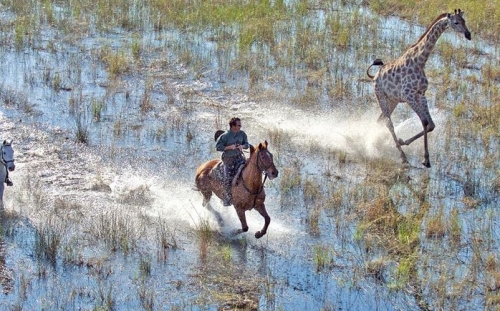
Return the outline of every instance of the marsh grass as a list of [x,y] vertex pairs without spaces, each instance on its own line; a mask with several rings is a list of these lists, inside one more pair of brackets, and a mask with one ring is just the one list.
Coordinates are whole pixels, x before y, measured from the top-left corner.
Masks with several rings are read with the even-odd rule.
[[370,261],[366,263],[366,273],[370,276],[372,277],[379,282],[384,283],[387,281],[385,277],[385,273],[387,269],[388,263],[387,259],[381,258],[377,258],[375,259]]
[[146,113],[154,108],[154,105],[150,99],[152,90],[153,90],[153,81],[150,79],[148,79],[145,84],[145,87],[143,95],[140,104],[140,110],[142,113]]
[[302,163],[297,160],[288,168],[284,168],[280,173],[280,191],[282,195],[286,195],[290,193],[292,189],[298,189],[302,183],[302,178],[301,173]]
[[133,57],[135,60],[139,60],[141,55],[142,49],[140,40],[141,38],[140,39],[137,35],[133,37],[131,45],[131,53]]
[[35,236],[35,251],[39,260],[46,260],[53,267],[57,266],[56,265],[59,251],[62,238],[62,231],[59,227],[55,218],[51,218],[47,223],[38,230]]
[[111,210],[106,213],[101,214],[97,217],[96,221],[92,223],[90,228],[92,235],[104,243],[110,251],[115,252],[120,251],[126,254],[134,251],[138,239],[135,225],[131,221],[127,215],[118,210]]
[[445,235],[447,231],[447,227],[445,223],[444,222],[444,216],[442,212],[429,219],[426,228],[426,236],[429,238],[443,238]]
[[[331,107],[357,102],[363,87],[352,82],[371,53],[399,56],[407,41],[419,38],[411,31],[389,41],[382,40],[378,17],[365,17],[357,11],[347,14],[336,8],[337,3],[266,1],[209,1],[196,3],[179,0],[148,2],[148,9],[140,9],[125,1],[98,1],[92,4],[49,2],[16,1],[4,4],[18,15],[14,22],[6,26],[2,39],[21,51],[36,43],[41,22],[68,31],[70,23],[77,28],[75,36],[101,31],[115,34],[121,31],[140,31],[150,20],[158,38],[163,36],[162,30],[177,30],[190,40],[183,41],[168,37],[166,47],[187,70],[182,79],[212,79],[206,68],[212,65],[214,55],[199,55],[200,43],[207,33],[215,34],[213,43],[218,46],[218,77],[241,80],[244,89],[256,98],[277,99],[300,108],[313,109],[326,103]],[[457,199],[451,212],[443,207],[441,194],[449,195],[447,186],[442,184],[445,169],[437,165],[438,174],[433,174],[434,197],[431,205],[426,188],[430,187],[420,171],[403,169],[398,160],[382,159],[358,159],[346,151],[334,151],[332,165],[324,174],[329,183],[344,182],[343,186],[327,191],[320,186],[320,176],[309,177],[301,160],[289,159],[287,152],[295,148],[289,134],[279,129],[268,129],[271,143],[282,156],[278,191],[281,205],[300,206],[295,202],[304,202],[308,207],[306,216],[309,229],[317,234],[326,214],[335,217],[334,221],[346,240],[351,231],[347,222],[356,229],[354,240],[361,248],[361,263],[377,281],[388,275],[387,287],[413,295],[421,309],[427,309],[425,300],[433,302],[436,309],[446,309],[448,300],[459,301],[462,293],[474,295],[465,284],[478,283],[480,270],[488,272],[486,291],[474,286],[485,297],[488,308],[499,308],[498,259],[483,250],[497,247],[484,240],[495,240],[494,215],[485,213],[494,223],[480,232],[466,214],[481,212],[485,202],[477,198],[484,187],[478,176],[462,176],[460,187],[472,186],[463,200]],[[500,71],[495,59],[484,65],[478,78],[468,75],[457,77],[456,67],[467,67],[475,62],[469,49],[456,51],[452,44],[440,40],[436,52],[440,68],[428,71],[442,86],[435,87],[436,97],[449,99],[436,103],[437,107],[451,112],[454,118],[445,131],[448,141],[446,155],[458,151],[456,158],[449,160],[469,168],[472,157],[466,143],[480,137],[486,156],[479,161],[497,171],[495,149],[500,113],[498,80]],[[248,284],[245,272],[237,268],[234,246],[218,241],[207,220],[201,219],[195,231],[198,239],[201,260],[207,268],[223,262],[223,269],[204,275],[205,284],[220,303],[220,308],[258,308],[259,274],[251,271],[252,279]],[[107,205],[104,212],[95,217],[87,231],[94,240],[103,242],[111,252],[129,254],[135,250],[145,224],[129,211],[123,212]],[[132,44],[119,48],[109,46],[91,50],[94,83],[99,80],[98,68],[104,65],[113,89],[123,83],[135,69],[147,65],[151,46],[139,35],[132,37]],[[178,108],[154,134],[160,140],[168,135],[184,135],[188,144],[197,138],[198,132],[186,125],[198,93],[192,90],[182,93],[168,82],[162,84],[168,107]],[[452,11],[447,2],[434,0],[425,3],[386,0],[369,2],[370,10],[406,16],[412,21],[427,25],[442,11]],[[82,249],[74,239],[63,246],[62,231],[55,225],[39,229],[36,245],[40,258],[53,265],[59,255],[80,266]],[[452,251],[470,254],[466,261],[473,280],[459,284],[448,271],[430,270],[435,262],[442,262],[443,250],[436,250],[427,263],[419,251],[430,244],[439,246],[450,240]],[[472,32],[493,38],[498,38],[496,1],[483,3],[468,1],[461,4]],[[98,122],[101,118],[100,99],[87,104],[81,91],[71,95],[68,105],[76,123],[75,140],[87,143],[89,138],[88,121],[82,110]],[[116,309],[113,289],[105,280],[112,268],[104,262],[88,263],[100,280],[96,310]],[[22,199],[36,211],[45,210],[48,199],[43,190],[43,183],[34,172],[23,183]],[[168,250],[178,248],[174,230],[166,221],[160,219],[155,227],[159,261],[167,262]],[[312,246],[315,269],[325,273],[333,269],[336,255],[330,244]],[[29,112],[33,109],[25,94],[2,89],[1,96],[4,104]],[[146,75],[144,93],[138,100],[141,112],[145,114],[157,108],[153,99],[155,78]],[[66,81],[66,74],[46,70],[42,82],[57,92]],[[154,309],[154,294],[143,282],[138,292],[143,309]],[[125,137],[132,127],[123,116],[113,120],[113,132],[117,138]],[[359,182],[347,181],[352,163],[366,166],[366,177]],[[225,128],[225,105],[213,104],[215,129]],[[138,261],[139,272],[145,280],[151,275],[152,263],[147,254]],[[57,200],[54,209],[57,213],[76,212],[82,208]],[[120,202],[134,204],[148,197],[149,189],[142,188],[133,193],[131,199]],[[27,278],[20,286],[21,296],[26,298],[30,282]],[[166,71],[170,60],[160,59],[157,70]],[[344,180],[332,180],[340,168],[346,170]],[[341,58],[339,54],[353,51],[360,59]],[[59,10],[72,10],[71,18],[63,21]],[[499,192],[500,182],[498,177],[490,184],[494,193]],[[50,269],[41,262],[38,275],[47,275]],[[325,26],[313,14],[316,10],[325,15]],[[428,286],[424,291],[433,292],[422,299],[421,283]],[[78,82],[79,73],[76,69],[69,80]],[[477,88],[485,97],[475,96],[471,88]],[[419,269],[430,271],[429,278],[418,273]],[[37,85],[34,76],[27,76],[30,85]],[[58,44],[48,44],[48,50],[57,51]],[[400,189],[418,189],[408,194]],[[410,210],[408,200],[418,208]],[[77,59],[72,67],[82,67]],[[361,30],[365,24],[370,26],[366,32]],[[358,6],[359,2],[343,1]],[[181,159],[172,164],[185,164]],[[407,196],[407,201],[394,198]],[[394,262],[394,269],[387,268]]]
[[314,263],[316,267],[316,271],[319,272],[326,271],[332,268],[334,264],[334,253],[330,247],[331,246],[317,245],[313,247],[313,257]]
[[150,276],[151,276],[152,268],[151,258],[147,255],[141,255],[139,258],[139,264],[138,268],[139,272],[139,276],[142,278],[146,278]]
[[84,144],[88,144],[89,142],[89,131],[87,117],[86,113],[81,111],[76,113],[75,118],[75,141]]
[[121,75],[127,72],[131,69],[130,64],[131,63],[124,51],[113,51],[110,47],[106,47],[101,49],[100,53],[100,57],[103,62],[106,66],[108,70],[110,79],[113,80],[117,78]]
[[199,219],[199,223],[197,224],[196,228],[198,239],[198,243],[200,260],[205,263],[207,262],[208,253],[210,244],[214,242],[214,233],[211,228],[208,219]]
[[155,226],[156,236],[157,236],[158,252],[157,257],[159,261],[163,261],[167,260],[168,256],[168,249],[177,249],[178,247],[175,235],[175,233],[171,227],[163,218],[159,217]]
[[228,257],[228,251],[229,247],[226,243],[214,241],[209,248],[206,259],[206,264],[210,269],[204,270],[200,277],[201,282],[205,293],[210,293],[211,297],[216,300],[218,305],[223,309],[242,310],[256,310],[261,292],[261,285],[264,281],[260,275],[252,274],[252,278],[248,278],[248,274],[253,272],[248,271],[237,263],[233,261],[232,257]]
[[282,151],[285,146],[286,142],[287,142],[291,140],[291,135],[287,133],[282,129],[278,128],[273,128],[268,130],[267,135],[269,138],[269,143],[273,146],[273,150],[276,150],[278,154]]
[[101,120],[102,112],[104,108],[105,103],[94,98],[91,101],[92,118],[94,122],[100,122]]
[[44,189],[42,184],[42,180],[36,175],[32,173],[27,175],[23,181],[23,190],[17,198],[20,202],[29,203],[29,205],[33,206],[35,210],[42,210],[47,198],[44,193]]
[[0,86],[0,100],[8,107],[14,107],[23,111],[28,114],[33,113],[33,104],[30,103],[26,94],[21,92],[21,93],[2,86]]
[[138,295],[142,305],[143,309],[147,311],[151,311],[155,310],[155,294],[153,289],[145,282],[141,282],[138,289]]

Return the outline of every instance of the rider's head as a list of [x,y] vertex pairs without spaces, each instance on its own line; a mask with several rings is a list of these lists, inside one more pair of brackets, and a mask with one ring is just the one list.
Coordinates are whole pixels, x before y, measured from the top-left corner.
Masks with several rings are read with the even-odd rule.
[[240,118],[236,117],[234,117],[230,119],[229,124],[231,128],[233,128],[237,127],[241,128],[241,122]]

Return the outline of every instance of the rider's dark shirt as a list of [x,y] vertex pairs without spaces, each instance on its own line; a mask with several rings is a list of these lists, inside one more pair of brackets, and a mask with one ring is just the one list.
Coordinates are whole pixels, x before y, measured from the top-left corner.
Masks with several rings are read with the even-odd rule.
[[217,151],[222,151],[224,157],[230,157],[239,156],[241,152],[237,149],[224,151],[224,147],[235,144],[240,145],[246,150],[249,146],[246,133],[241,130],[235,133],[230,130],[228,130],[218,138],[216,145]]

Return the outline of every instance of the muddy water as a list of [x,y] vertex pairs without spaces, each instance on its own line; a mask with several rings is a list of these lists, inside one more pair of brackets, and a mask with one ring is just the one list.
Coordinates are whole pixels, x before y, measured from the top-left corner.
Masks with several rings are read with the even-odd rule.
[[[176,32],[144,34],[144,45],[150,47],[142,63],[134,63],[128,72],[114,81],[97,55],[103,41],[114,47],[127,46],[131,34],[120,31],[104,36],[96,31],[80,42],[62,42],[54,48],[50,43],[61,34],[44,28],[43,39],[20,51],[4,46],[1,51],[1,137],[15,139],[17,170],[11,175],[16,185],[5,193],[7,217],[3,217],[2,253],[0,275],[4,292],[0,305],[3,309],[58,310],[107,308],[122,310],[151,309],[160,310],[213,310],[238,306],[268,310],[316,310],[323,309],[378,310],[417,309],[417,299],[406,291],[391,291],[391,275],[374,276],[366,272],[366,263],[383,256],[384,250],[368,254],[365,244],[358,239],[358,223],[353,215],[355,198],[369,174],[365,165],[371,159],[399,159],[387,130],[376,123],[379,112],[376,107],[354,107],[356,102],[366,102],[371,95],[369,83],[357,82],[364,96],[354,97],[349,106],[333,110],[292,105],[285,100],[253,99],[244,80],[221,83],[220,75],[208,63],[203,75],[196,75],[175,56],[169,45]],[[212,140],[214,130],[225,126],[226,120],[235,113],[243,119],[244,128],[253,144],[268,138],[281,174],[279,179],[266,182],[267,207],[272,220],[268,235],[257,241],[253,236],[264,222],[255,211],[247,213],[250,232],[237,236],[230,235],[240,224],[233,210],[212,199],[213,209],[222,215],[223,222],[201,206],[201,196],[193,190],[193,176],[197,165],[217,156]],[[490,183],[496,174],[478,164],[466,175],[462,170],[464,153],[470,156],[481,152],[479,147],[454,140],[448,148],[441,137],[448,135],[439,125],[430,139],[436,165],[429,172],[418,166],[422,156],[421,143],[406,149],[413,167],[407,175],[418,185],[429,178],[429,190],[423,191],[438,211],[460,208],[464,242],[483,228],[490,228],[490,249],[498,250],[498,214]],[[106,243],[90,239],[88,233],[105,217],[118,220],[137,241],[113,252]],[[315,226],[313,217],[317,199],[307,197],[303,190],[305,182],[317,183],[321,199],[341,190],[346,194],[335,208],[321,209]],[[406,184],[397,184],[389,191],[401,214],[412,214],[416,205],[415,195]],[[38,255],[39,235],[49,228],[62,232],[59,253],[54,258]],[[419,129],[419,121],[405,109],[394,116],[401,136],[409,136]],[[391,19],[380,21],[381,37],[404,33],[411,39],[420,27],[399,26],[399,21]],[[467,276],[467,264],[471,259],[474,245],[466,245],[455,256],[453,268],[458,280]],[[437,251],[440,246],[429,243],[421,247],[427,255],[425,264],[443,267],[447,255]],[[480,205],[475,209],[464,209],[464,188],[470,180]],[[301,177],[301,183],[285,193],[280,183],[287,168]],[[157,223],[165,223],[171,247],[158,251]],[[73,143],[78,121],[88,133],[88,145]],[[432,114],[436,124],[445,124],[449,114],[434,108]],[[422,280],[434,279],[438,273],[422,265]],[[325,267],[318,268],[317,255],[320,248],[327,251]],[[211,241],[205,245],[199,231],[207,222]],[[148,84],[152,86],[147,98],[155,108],[141,111]],[[475,295],[466,305],[475,308],[484,302]],[[92,104],[103,104],[99,120],[93,113]],[[200,40],[205,54],[214,43]],[[150,273],[144,276],[143,262],[152,264]],[[431,304],[438,300],[430,293],[426,293]],[[347,154],[347,162],[339,160],[339,153]],[[60,88],[53,87],[57,76],[61,82]],[[366,66],[358,66],[355,72],[363,72]]]

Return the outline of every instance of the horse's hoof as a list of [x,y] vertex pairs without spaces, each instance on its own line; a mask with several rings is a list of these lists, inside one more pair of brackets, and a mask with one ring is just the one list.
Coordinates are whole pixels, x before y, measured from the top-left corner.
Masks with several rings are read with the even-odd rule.
[[430,168],[431,166],[429,161],[425,161],[421,163],[425,166],[425,167]]
[[406,145],[405,141],[404,141],[400,138],[399,137],[398,142],[400,146],[405,145]]
[[255,233],[255,238],[259,239],[260,238],[266,234],[266,232],[263,232],[259,231]]

